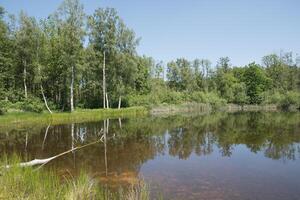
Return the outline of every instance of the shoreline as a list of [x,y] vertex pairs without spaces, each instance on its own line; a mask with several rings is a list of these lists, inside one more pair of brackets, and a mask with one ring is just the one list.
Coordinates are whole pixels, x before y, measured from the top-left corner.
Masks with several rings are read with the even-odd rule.
[[96,121],[108,118],[114,119],[115,118],[134,117],[147,115],[150,112],[144,107],[128,107],[130,108],[112,109],[84,109],[76,110],[73,112],[60,112],[51,114],[49,113],[40,113],[20,112],[10,113],[0,116],[0,128],[12,126],[19,128],[26,126],[34,125],[38,124],[38,126],[56,125],[72,123],[79,123]]
[[[78,109],[71,113],[69,112],[45,113],[16,112],[8,113],[4,115],[0,116],[0,128],[11,126],[18,128],[29,125],[34,125],[38,124],[39,126],[56,125],[72,123],[79,123],[97,121],[108,118],[114,119],[118,118],[135,117],[156,116],[184,114],[192,113],[207,114],[214,112],[261,112],[277,112],[284,111],[277,106],[273,104],[265,105],[244,105],[228,104],[220,106],[217,108],[210,104],[188,102],[183,104],[175,105],[160,105],[149,108],[142,106],[136,107],[132,107],[117,109]],[[297,112],[299,111],[295,108],[287,110]]]

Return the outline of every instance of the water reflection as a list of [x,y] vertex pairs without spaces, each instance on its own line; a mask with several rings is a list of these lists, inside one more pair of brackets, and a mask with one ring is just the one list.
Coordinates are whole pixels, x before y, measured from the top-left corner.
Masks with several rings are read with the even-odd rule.
[[[61,174],[71,173],[76,175],[83,168],[103,184],[113,187],[137,182],[141,175],[156,182],[164,183],[160,178],[174,181],[165,183],[169,185],[167,193],[174,194],[174,190],[196,182],[207,192],[227,178],[234,185],[234,177],[225,174],[219,175],[217,181],[208,176],[210,172],[205,168],[192,166],[202,158],[208,158],[214,160],[214,165],[210,166],[212,168],[220,165],[229,169],[234,169],[248,158],[255,157],[258,166],[263,164],[267,158],[282,163],[297,161],[296,165],[300,167],[298,160],[300,156],[300,115],[296,113],[237,113],[231,114],[220,113],[211,115],[186,117],[175,116],[160,118],[122,119],[111,119],[98,122],[53,126],[49,125],[42,128],[30,127],[20,130],[0,130],[0,152],[10,154],[16,152],[25,160],[36,158],[46,158],[60,153],[80,145],[99,140],[101,130],[104,134],[104,142],[91,146],[58,159],[49,164],[48,168],[54,168]],[[230,160],[230,164],[235,163],[234,167],[229,165],[226,160],[216,161],[221,158],[230,158],[242,154],[236,162],[234,157]],[[182,181],[177,187],[175,183],[182,176],[191,180],[183,185]],[[200,190],[191,184],[188,192]],[[207,181],[201,182],[192,178],[197,177]],[[167,172],[155,171],[156,167]],[[169,198],[179,198],[180,194],[176,195]],[[248,173],[238,168],[244,175]],[[294,175],[300,179],[300,173]],[[190,170],[182,170],[188,166]],[[195,171],[196,168],[203,171],[201,172]],[[164,170],[164,165],[170,167]],[[223,189],[221,193],[226,198]],[[189,164],[183,168],[182,164]],[[190,198],[197,199],[197,195]],[[236,197],[231,195],[230,198],[234,199]],[[200,194],[205,196],[205,191]],[[206,171],[207,175],[201,174]]]
[[33,132],[32,129],[14,130],[7,132],[0,130],[0,151],[8,153],[17,152],[22,155],[28,151],[30,157],[39,157],[50,156],[78,145],[97,140],[99,134],[103,129],[108,141],[108,148],[116,153],[126,154],[132,157],[137,151],[146,156],[145,159],[153,159],[155,155],[167,153],[172,156],[182,159],[187,159],[193,152],[198,155],[209,155],[215,150],[214,147],[224,156],[230,157],[234,151],[235,145],[244,144],[252,153],[263,152],[266,157],[274,159],[293,160],[299,158],[300,146],[299,148],[300,136],[300,118],[298,113],[238,113],[232,114],[220,113],[219,114],[191,117],[181,117],[177,116],[162,118],[123,119],[123,128],[121,119],[107,120],[99,122],[53,126],[49,125]]

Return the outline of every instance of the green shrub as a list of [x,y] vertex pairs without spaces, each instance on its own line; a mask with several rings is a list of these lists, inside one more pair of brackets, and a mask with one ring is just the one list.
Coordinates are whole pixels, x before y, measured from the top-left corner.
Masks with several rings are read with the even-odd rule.
[[1,100],[0,103],[0,115],[2,115],[6,113],[11,104],[10,102],[5,100]]
[[217,94],[213,93],[207,93],[207,98],[208,104],[209,102],[214,110],[215,110],[219,109],[227,103],[225,99],[219,97]]
[[194,92],[189,95],[190,99],[190,101],[193,101],[199,103],[206,103],[211,104],[212,108],[215,109],[215,110],[220,108],[226,104],[226,100],[220,97],[215,93],[211,92],[206,93],[204,92]]
[[207,94],[203,92],[194,92],[189,95],[190,96],[190,100],[194,102],[203,103],[208,103],[207,96]]
[[299,108],[300,106],[300,94],[295,92],[287,92],[281,100],[280,103],[280,107],[285,110],[287,110],[292,106],[296,106],[294,107]]
[[150,106],[164,104],[169,104],[167,105],[176,104],[181,104],[185,102],[195,102],[200,103],[211,104],[212,108],[214,109],[218,109],[226,104],[226,100],[222,98],[220,98],[217,94],[213,93],[197,92],[190,93],[190,94],[186,92],[180,92],[168,90],[163,91],[151,92],[150,94],[144,95],[131,95],[126,98],[128,98],[129,106]]
[[185,94],[179,92],[173,91],[169,91],[170,90],[166,91],[167,92],[161,94],[162,99],[163,100],[158,103],[176,104],[179,104],[183,102],[184,100],[184,98]]
[[152,91],[151,93],[144,95],[129,95],[127,98],[129,107],[130,106],[150,106],[164,104],[178,104],[184,102],[184,94],[179,92],[167,90],[162,90],[164,91]]
[[278,92],[273,92],[267,91],[269,92],[264,92],[262,96],[263,96],[263,102],[261,103],[266,104],[274,104],[279,105],[282,100],[283,100],[284,96],[285,95]]
[[300,106],[300,93],[294,92],[288,92],[284,93],[276,92],[265,92],[263,95],[264,99],[263,103],[266,104],[274,104],[278,105],[281,109],[286,110],[288,110],[293,106],[297,108],[299,108]]
[[149,95],[129,95],[127,98],[129,106],[149,106],[151,102],[150,103],[150,99]]
[[29,98],[25,100],[24,100],[21,105],[21,109],[24,111],[31,112],[41,113],[44,109],[44,105],[43,104],[39,99],[35,98]]

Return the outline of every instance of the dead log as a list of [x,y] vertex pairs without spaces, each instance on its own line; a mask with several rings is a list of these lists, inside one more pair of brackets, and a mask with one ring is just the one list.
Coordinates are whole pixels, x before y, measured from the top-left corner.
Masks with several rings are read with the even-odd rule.
[[[69,150],[61,153],[52,157],[44,159],[37,159],[31,160],[33,161],[19,163],[18,166],[23,167],[29,167],[37,165],[41,165],[37,168],[37,170],[39,169],[51,161],[57,158],[67,154],[91,145],[95,144],[99,142],[103,142],[103,140],[105,136],[105,134],[103,134],[101,138],[98,140],[94,142],[81,146],[76,147]],[[9,165],[3,166],[8,169],[11,168],[11,165]]]

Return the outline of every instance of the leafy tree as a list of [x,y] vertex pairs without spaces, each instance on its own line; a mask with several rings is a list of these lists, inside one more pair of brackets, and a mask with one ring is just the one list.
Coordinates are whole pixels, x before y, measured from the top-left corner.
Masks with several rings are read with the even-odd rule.
[[[119,87],[123,88],[133,88],[135,87],[134,83],[138,76],[139,71],[138,67],[138,63],[136,59],[136,47],[140,39],[136,39],[135,33],[126,26],[121,18],[117,14],[116,10],[112,8],[98,8],[92,16],[89,17],[89,37],[91,46],[99,57],[99,67],[103,66],[101,62],[105,52],[106,58],[106,69],[102,72],[106,72],[107,86],[102,86],[106,92],[106,88],[113,100],[120,99],[120,91],[116,92]],[[104,73],[98,75],[103,77]],[[103,91],[103,96],[105,95]]]
[[196,60],[192,61],[192,68],[194,71],[195,84],[196,84],[194,89],[197,90],[204,90],[205,84],[204,71],[200,68],[201,66],[201,61],[198,59],[194,59]]
[[4,20],[4,16],[5,14],[4,7],[3,9],[0,5],[0,47],[1,45],[0,52],[0,100],[7,99],[8,101],[8,94],[9,90],[12,90],[14,85],[14,73],[13,69],[14,65],[14,42],[12,38],[10,33],[9,26]]
[[183,58],[179,59],[177,59],[176,62],[172,62],[168,63],[168,65],[167,76],[170,87],[172,88],[172,87],[177,89],[183,91],[187,90],[188,91],[195,89],[196,83],[195,79],[195,75],[191,66],[191,63],[187,60]]
[[217,65],[218,68],[220,68],[225,72],[227,72],[229,70],[230,66],[230,61],[229,57],[222,57],[220,58],[219,59]]
[[171,89],[173,89],[178,90],[180,86],[180,71],[179,67],[176,62],[172,61],[167,64],[167,74],[168,84]]
[[18,81],[17,84],[21,86],[22,85],[24,89],[24,94],[25,100],[28,96],[28,90],[33,90],[34,86],[34,82],[37,70],[35,63],[36,63],[36,55],[37,39],[36,37],[38,29],[38,25],[35,19],[27,16],[24,12],[21,12],[19,18],[20,23],[18,28],[15,33],[16,47],[17,64],[16,69],[16,80],[22,80],[22,82]]
[[58,9],[56,13],[56,18],[60,32],[60,42],[62,42],[62,50],[63,56],[62,58],[63,62],[63,66],[65,70],[66,75],[65,76],[65,82],[69,81],[70,95],[70,110],[73,111],[74,109],[74,89],[76,78],[76,72],[79,68],[83,47],[83,41],[85,33],[84,30],[84,18],[85,16],[82,3],[80,4],[79,0],[65,0]]
[[200,65],[202,68],[202,74],[204,79],[203,83],[205,91],[206,92],[208,92],[209,84],[209,77],[211,69],[211,62],[207,59],[201,59],[200,61]]
[[258,104],[262,102],[262,93],[266,90],[268,89],[270,80],[266,75],[262,68],[258,65],[254,63],[252,63],[247,66],[246,67],[244,75],[244,81],[246,84],[246,91],[247,95],[249,98],[249,103],[254,104]]
[[234,98],[232,102],[237,104],[240,105],[244,105],[248,103],[248,98],[246,90],[247,88],[245,84],[245,83],[241,82],[243,83],[235,83],[233,86],[233,92]]

